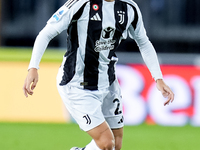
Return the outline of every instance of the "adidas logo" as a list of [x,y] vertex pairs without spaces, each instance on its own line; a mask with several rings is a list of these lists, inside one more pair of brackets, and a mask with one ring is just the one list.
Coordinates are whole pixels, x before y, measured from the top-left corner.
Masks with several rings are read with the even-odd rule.
[[96,21],[101,21],[101,19],[98,13],[97,13],[90,19]]

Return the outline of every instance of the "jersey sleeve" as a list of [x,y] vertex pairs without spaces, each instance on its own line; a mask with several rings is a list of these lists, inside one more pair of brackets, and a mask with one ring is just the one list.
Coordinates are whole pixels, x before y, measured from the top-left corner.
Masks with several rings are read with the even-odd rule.
[[[155,80],[159,79],[163,79],[162,73],[160,67],[155,49],[149,39],[146,34],[146,30],[145,30],[143,22],[141,13],[137,5],[135,7],[133,23],[130,26],[128,30],[129,34],[129,37],[135,40],[138,46],[141,53],[143,59],[148,68],[151,73],[151,74],[154,79]],[[135,19],[136,17],[137,21],[136,23]]]
[[58,33],[51,25],[47,24],[39,33],[37,37],[36,38],[33,48],[31,59],[29,65],[28,70],[32,68],[40,69],[39,68],[39,64],[44,53],[48,45],[48,44],[51,40],[52,39],[56,36],[58,35]]
[[57,10],[47,22],[47,24],[51,24],[52,28],[53,26],[57,32],[60,33],[65,30],[66,30],[71,20],[70,17],[70,10],[64,5],[59,9]]
[[[57,10],[47,22],[46,26],[42,29],[36,38],[33,48],[32,54],[28,69],[32,68],[36,68],[39,69],[39,64],[44,53],[49,43],[52,39],[63,31],[67,29],[72,19],[74,14],[77,10],[77,6],[75,6],[75,3],[79,1],[77,0],[69,0],[61,7]],[[78,7],[80,5],[79,3]]]
[[58,33],[60,33],[65,30],[67,29],[73,18],[73,17],[77,11],[81,8],[82,5],[88,1],[89,0],[68,0],[64,5],[57,10],[47,22],[47,24],[50,24],[55,28]]

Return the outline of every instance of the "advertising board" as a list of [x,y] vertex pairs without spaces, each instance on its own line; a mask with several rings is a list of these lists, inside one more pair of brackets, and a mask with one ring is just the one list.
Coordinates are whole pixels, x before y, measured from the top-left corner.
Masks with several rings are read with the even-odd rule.
[[186,65],[161,65],[161,69],[163,73],[164,80],[167,84],[173,91],[175,95],[175,99],[173,103],[169,105],[165,106],[163,104],[165,99],[157,89],[155,82],[152,78],[146,66],[142,65],[132,64],[127,65],[117,65],[117,74],[120,84],[122,90],[123,104],[125,125],[137,125],[145,122],[149,124],[157,124],[167,126],[183,126],[189,124],[196,126],[200,126],[200,68],[194,66]]

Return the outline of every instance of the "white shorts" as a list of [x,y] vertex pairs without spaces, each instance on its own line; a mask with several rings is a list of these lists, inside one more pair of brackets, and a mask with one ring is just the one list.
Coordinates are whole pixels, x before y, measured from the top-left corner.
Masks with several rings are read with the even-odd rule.
[[85,131],[88,131],[96,127],[101,124],[105,121],[108,123],[111,129],[116,129],[120,128],[124,126],[123,121],[122,105],[121,98],[121,93],[118,81],[116,80],[109,88],[100,90],[96,90],[94,91],[82,89],[68,85],[60,86],[58,83],[57,86],[58,90],[61,97],[65,105],[69,112],[78,124],[81,129]]

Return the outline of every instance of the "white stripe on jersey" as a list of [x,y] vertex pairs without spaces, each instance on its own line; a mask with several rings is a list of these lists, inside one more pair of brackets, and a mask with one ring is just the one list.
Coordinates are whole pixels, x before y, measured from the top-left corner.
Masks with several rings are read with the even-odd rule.
[[[110,27],[114,29],[113,32],[116,32],[114,31],[116,27],[115,26],[116,21],[115,20],[115,15],[113,9],[114,11],[114,5],[115,1],[111,2],[106,2],[108,1],[103,0],[102,15],[103,20],[102,21],[102,28],[104,29],[108,29],[106,28]],[[110,51],[106,50],[105,50],[98,52],[100,53],[99,62],[100,62],[99,66],[99,70],[101,73],[100,75],[99,73],[98,83],[104,82],[108,84],[107,86],[109,86],[109,81],[107,71],[102,71],[104,70],[108,70],[108,65],[110,61],[108,58]],[[113,35],[111,34],[108,40],[111,40],[113,39],[114,33]],[[107,41],[107,40],[103,39],[101,35],[100,41],[104,42]],[[98,88],[102,89],[104,85],[99,84]],[[103,34],[103,30],[102,32],[101,34]],[[108,43],[107,45],[109,45]]]

